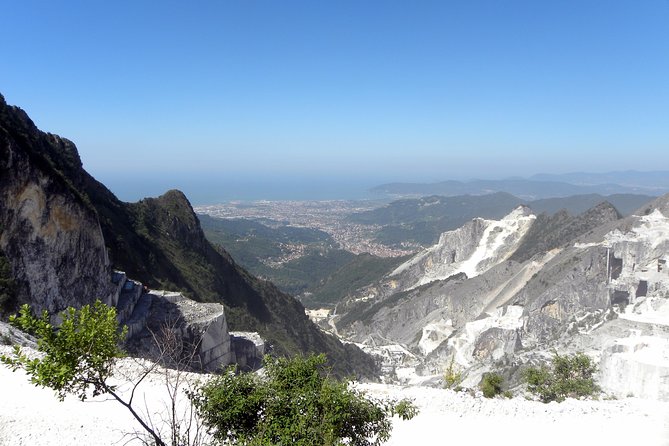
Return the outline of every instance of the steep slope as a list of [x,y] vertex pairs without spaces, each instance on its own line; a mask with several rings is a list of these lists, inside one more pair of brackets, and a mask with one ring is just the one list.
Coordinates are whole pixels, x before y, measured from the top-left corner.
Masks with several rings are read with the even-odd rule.
[[600,249],[585,253],[574,252],[574,242],[580,237],[593,237],[619,224],[619,214],[609,203],[603,203],[575,217],[563,212],[550,216],[544,214],[536,218],[525,208],[519,208],[500,221],[474,220],[457,230],[444,233],[439,243],[410,259],[378,283],[363,288],[350,300],[339,305],[336,321],[339,332],[385,356],[386,366],[400,368],[410,364],[426,374],[438,374],[453,356],[462,368],[474,368],[510,357],[521,348],[542,345],[568,331],[575,318],[596,315],[603,317],[610,305],[605,276],[596,265],[607,265]]
[[109,267],[105,243],[96,212],[89,198],[78,189],[61,166],[65,164],[81,170],[81,161],[72,142],[54,135],[39,132],[27,115],[20,109],[8,106],[0,94],[0,253],[5,259],[5,269],[11,270],[13,285],[11,295],[5,295],[4,308],[7,312],[14,311],[19,304],[31,302],[38,311],[45,310],[56,312],[76,303],[85,304],[97,298],[105,300],[111,295]]
[[556,248],[562,247],[571,240],[601,225],[621,218],[616,208],[608,202],[602,202],[583,213],[574,217],[565,211],[559,212],[551,216],[544,214],[539,215],[536,222],[526,234],[521,243],[510,257],[513,261],[523,262],[538,254],[544,253]]
[[556,349],[562,352],[586,351],[600,360],[600,379],[606,390],[619,396],[634,395],[667,400],[669,379],[669,272],[666,267],[669,257],[669,196],[664,196],[644,207],[628,218],[606,222],[562,247],[538,272],[512,293],[506,301],[487,309],[485,314],[450,331],[448,338],[430,353],[423,365],[424,373],[435,373],[451,356],[471,373],[470,382],[475,382],[482,372],[491,368],[505,370],[511,380],[517,379],[518,364],[547,356]]
[[[59,137],[39,131],[23,111],[7,105],[2,98],[0,102],[1,138],[2,232],[0,244],[12,266],[12,273],[19,286],[19,300],[41,304],[40,290],[53,293],[48,302],[57,302],[46,308],[58,310],[68,305],[80,304],[99,296],[110,282],[110,265],[151,287],[177,290],[196,300],[223,303],[228,309],[230,329],[259,331],[276,354],[285,354],[311,351],[326,352],[337,373],[373,375],[374,362],[354,346],[346,345],[320,331],[306,316],[301,303],[277,290],[271,283],[258,280],[236,265],[226,252],[214,248],[205,238],[197,218],[186,198],[180,191],[170,191],[160,197],[131,204],[122,202],[84,170],[74,144]],[[49,265],[49,259],[67,259],[56,265]],[[57,250],[60,256],[51,256],[52,250]],[[43,274],[38,281],[33,274]],[[53,197],[44,202],[43,196]],[[49,194],[39,194],[48,189]]]
[[393,277],[403,275],[418,275],[417,281],[409,289],[435,281],[444,279],[461,273],[470,278],[478,275],[509,257],[516,249],[518,244],[531,227],[536,217],[526,207],[519,207],[498,221],[476,218],[459,229],[442,234],[438,243],[401,265],[389,275]]
[[[259,331],[272,347],[275,353],[284,354],[312,351],[326,352],[332,363],[337,365],[339,372],[352,373],[361,365],[363,371],[370,372],[374,369],[371,361],[354,346],[341,344],[338,340],[320,331],[307,317],[303,306],[295,299],[281,292],[270,282],[257,279],[236,264],[232,258],[222,249],[217,249],[206,240],[197,218],[185,196],[180,191],[170,191],[160,197],[145,199],[130,205],[136,220],[137,231],[152,242],[155,251],[163,253],[175,270],[174,274],[164,277],[155,275],[149,278],[163,286],[182,289],[198,300],[213,302],[222,301],[228,308],[228,321],[231,330]],[[156,264],[156,271],[160,271],[161,264]]]

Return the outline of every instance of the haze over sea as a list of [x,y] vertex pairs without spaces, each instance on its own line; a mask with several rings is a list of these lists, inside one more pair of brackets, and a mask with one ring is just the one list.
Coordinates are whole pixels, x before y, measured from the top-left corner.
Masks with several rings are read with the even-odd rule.
[[210,175],[168,175],[162,176],[150,175],[140,176],[136,175],[126,176],[110,175],[109,177],[99,176],[100,180],[122,200],[131,202],[147,197],[160,195],[166,191],[175,188],[184,192],[193,205],[213,204],[230,201],[285,200],[355,200],[383,198],[370,192],[369,188],[394,180],[386,178],[367,179],[351,178],[268,177],[227,178]]

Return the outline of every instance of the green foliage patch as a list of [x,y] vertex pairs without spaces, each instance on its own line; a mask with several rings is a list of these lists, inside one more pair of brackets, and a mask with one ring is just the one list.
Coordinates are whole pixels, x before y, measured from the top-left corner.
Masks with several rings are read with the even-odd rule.
[[599,386],[595,383],[594,376],[597,370],[596,366],[590,357],[582,353],[578,353],[571,355],[562,356],[555,353],[551,362],[551,367],[544,365],[537,367],[531,367],[524,371],[524,377],[528,385],[528,390],[539,397],[542,402],[561,401],[568,397],[577,398],[589,397],[598,394],[600,390]]
[[22,305],[19,315],[10,316],[10,324],[37,337],[39,350],[46,354],[41,358],[30,358],[24,354],[19,346],[15,344],[13,357],[2,356],[0,359],[14,370],[25,369],[33,384],[53,389],[61,401],[68,394],[73,394],[83,401],[87,396],[87,391],[91,388],[94,396],[114,389],[105,383],[112,373],[112,367],[116,359],[123,356],[119,346],[126,334],[126,329],[119,331],[115,309],[97,301],[91,306],[87,305],[78,310],[71,308],[62,313],[62,323],[57,327],[50,322],[49,315],[45,310],[39,318],[33,315],[28,305]]
[[339,381],[329,378],[324,355],[311,355],[307,357],[282,358],[276,359],[265,357],[265,377],[252,374],[237,374],[231,369],[205,383],[189,395],[199,414],[220,443],[244,445],[288,445],[315,446],[347,444],[357,446],[378,445],[388,440],[392,426],[390,418],[395,414],[407,420],[416,415],[417,409],[410,401],[384,401],[369,399],[359,391],[351,389],[347,381]]
[[503,386],[504,380],[502,376],[496,373],[486,373],[483,377],[479,386],[485,398],[493,398],[503,393]]

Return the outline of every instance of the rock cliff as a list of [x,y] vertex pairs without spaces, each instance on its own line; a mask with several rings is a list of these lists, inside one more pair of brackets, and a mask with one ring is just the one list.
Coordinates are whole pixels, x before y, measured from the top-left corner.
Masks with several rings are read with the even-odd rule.
[[62,169],[60,161],[81,169],[81,162],[72,142],[54,135],[39,132],[27,115],[17,107],[9,107],[0,95],[0,248],[10,263],[16,291],[11,302],[7,302],[6,311],[14,310],[18,304],[29,302],[39,311],[58,312],[72,305],[81,305],[99,299],[109,301],[112,292],[110,281],[110,266],[103,236],[96,212],[89,199],[74,186]]

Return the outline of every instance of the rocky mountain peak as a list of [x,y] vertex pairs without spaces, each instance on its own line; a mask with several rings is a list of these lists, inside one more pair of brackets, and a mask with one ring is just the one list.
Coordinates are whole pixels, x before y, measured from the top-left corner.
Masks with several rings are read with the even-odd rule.
[[669,216],[669,193],[659,197],[653,201],[644,206],[637,210],[634,214],[637,215],[646,215],[650,213],[654,210],[659,210],[664,216]]
[[608,201],[603,201],[594,207],[590,209],[581,215],[584,220],[595,220],[601,224],[607,221],[614,221],[623,217],[618,210]]

